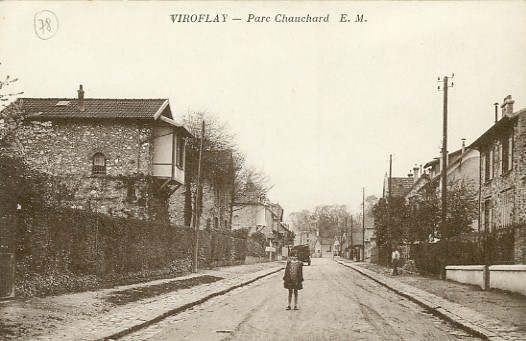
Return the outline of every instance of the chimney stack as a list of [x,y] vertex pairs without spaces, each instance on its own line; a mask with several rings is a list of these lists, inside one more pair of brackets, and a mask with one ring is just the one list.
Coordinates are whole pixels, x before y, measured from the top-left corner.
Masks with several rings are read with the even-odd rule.
[[465,150],[465,140],[467,139],[463,138],[461,139],[462,141],[462,145],[461,154],[464,154]]
[[420,169],[416,163],[414,167],[413,166],[414,182],[415,182],[419,179],[420,175],[419,170],[420,172]]
[[84,101],[84,92],[83,87],[84,86],[80,85],[80,89],[78,91],[78,107],[80,111],[84,111],[85,110]]
[[511,116],[513,113],[513,108],[514,100],[512,100],[512,96],[510,95],[509,95],[504,98],[503,103],[501,106],[502,110],[502,117],[506,116],[504,115]]

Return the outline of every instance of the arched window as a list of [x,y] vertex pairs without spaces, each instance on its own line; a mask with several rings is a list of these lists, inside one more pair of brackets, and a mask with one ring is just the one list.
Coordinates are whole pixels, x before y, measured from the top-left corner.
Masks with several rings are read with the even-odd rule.
[[104,154],[99,152],[100,153],[96,153],[93,155],[93,159],[92,174],[95,175],[102,175],[106,174],[106,159]]

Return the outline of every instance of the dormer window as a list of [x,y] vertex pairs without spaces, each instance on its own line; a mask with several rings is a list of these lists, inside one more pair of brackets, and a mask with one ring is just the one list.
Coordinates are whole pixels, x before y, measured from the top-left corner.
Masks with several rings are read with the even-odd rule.
[[102,153],[97,153],[93,155],[93,159],[92,174],[95,175],[105,175],[106,173],[106,159],[104,154]]

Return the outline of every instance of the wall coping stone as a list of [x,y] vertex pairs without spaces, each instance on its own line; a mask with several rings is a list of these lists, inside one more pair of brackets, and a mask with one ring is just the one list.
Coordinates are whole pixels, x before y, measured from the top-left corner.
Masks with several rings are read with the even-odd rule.
[[444,267],[447,270],[452,270],[471,271],[480,271],[484,269],[485,265],[468,265],[464,266],[456,265],[452,265]]
[[520,265],[497,265],[489,266],[489,270],[492,271],[526,271],[526,265],[522,265],[518,264]]

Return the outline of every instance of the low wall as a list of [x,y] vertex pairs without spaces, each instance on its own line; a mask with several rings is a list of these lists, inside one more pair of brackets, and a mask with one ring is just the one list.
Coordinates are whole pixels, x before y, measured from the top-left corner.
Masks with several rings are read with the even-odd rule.
[[470,265],[468,266],[446,266],[446,279],[458,282],[467,284],[476,285],[483,289],[486,289],[485,280],[486,273],[484,265]]
[[526,265],[494,265],[489,267],[489,278],[490,288],[505,290],[519,293],[526,296]]

